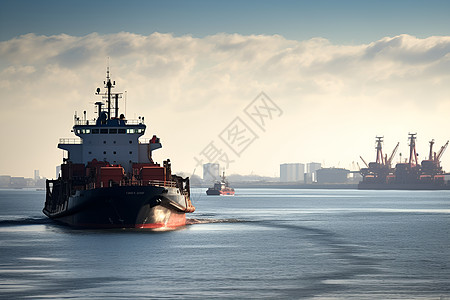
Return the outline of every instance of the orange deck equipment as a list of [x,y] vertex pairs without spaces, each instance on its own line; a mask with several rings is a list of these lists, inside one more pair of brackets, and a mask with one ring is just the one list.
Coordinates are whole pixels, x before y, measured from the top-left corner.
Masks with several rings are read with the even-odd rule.
[[124,177],[124,171],[123,167],[119,166],[109,166],[105,167],[101,167],[100,170],[100,180],[103,187],[107,187],[114,183],[115,184],[120,184],[120,183]]
[[165,170],[163,167],[157,166],[143,166],[141,170],[141,178],[143,182],[154,181],[164,181],[165,177]]

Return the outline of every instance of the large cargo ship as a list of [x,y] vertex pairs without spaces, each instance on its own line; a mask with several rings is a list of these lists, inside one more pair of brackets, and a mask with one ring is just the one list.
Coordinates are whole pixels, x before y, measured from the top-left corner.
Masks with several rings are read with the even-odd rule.
[[393,159],[399,147],[399,142],[396,146],[389,157],[387,155],[383,156],[382,145],[383,141],[383,137],[376,137],[376,148],[377,150],[376,161],[368,164],[361,158],[367,167],[361,169],[362,180],[358,185],[358,189],[395,190],[439,190],[450,189],[450,184],[445,179],[445,173],[440,164],[440,160],[449,143],[449,140],[440,149],[437,153],[433,151],[434,140],[430,141],[430,146],[428,158],[419,163],[418,155],[416,151],[416,134],[409,133],[409,157],[402,161],[400,156],[400,162],[395,165],[395,168],[391,167]]
[[136,120],[127,120],[123,114],[119,114],[119,101],[122,97],[122,93],[112,93],[111,89],[115,86],[115,82],[111,81],[108,67],[105,85],[106,90],[103,94],[98,87],[96,94],[102,97],[102,101],[96,102],[98,116],[93,120],[87,120],[85,111],[82,117],[75,114],[73,132],[79,139],[60,139],[58,148],[65,150],[67,154],[62,163],[59,178],[46,181],[46,201],[43,211],[49,218],[71,226],[85,228],[134,228],[167,229],[186,225],[186,214],[195,211],[190,199],[189,177],[183,178],[172,173],[170,160],[164,161],[162,166],[152,160],[152,152],[162,147],[160,140],[154,135],[150,140],[138,139],[147,131],[143,116]]

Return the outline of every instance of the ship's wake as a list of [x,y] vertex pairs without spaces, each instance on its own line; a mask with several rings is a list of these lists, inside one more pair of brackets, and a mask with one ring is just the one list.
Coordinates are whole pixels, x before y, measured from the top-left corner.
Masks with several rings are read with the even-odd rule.
[[223,219],[203,218],[198,218],[196,219],[187,219],[186,221],[186,225],[203,224],[222,223],[239,223],[248,222],[246,221],[232,218],[230,219]]
[[15,226],[37,225],[44,225],[48,224],[52,222],[51,220],[45,217],[27,217],[23,218],[11,219],[6,219],[0,220],[0,227]]

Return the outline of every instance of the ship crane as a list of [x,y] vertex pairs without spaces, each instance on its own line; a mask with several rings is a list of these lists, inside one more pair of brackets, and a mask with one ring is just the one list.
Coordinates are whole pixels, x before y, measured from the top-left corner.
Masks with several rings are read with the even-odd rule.
[[447,141],[445,145],[441,147],[441,148],[436,156],[435,160],[438,164],[440,160],[447,147],[449,143],[449,141]]
[[362,157],[361,155],[360,158],[367,168],[369,168],[368,164],[366,162]]
[[[445,177],[448,173],[442,170],[440,159],[450,143],[448,140],[437,152],[433,147],[436,145],[434,140],[429,141],[429,152],[428,157],[425,153],[425,160],[418,162],[419,156],[416,150],[417,133],[409,133],[408,138],[409,154],[399,153],[400,159],[399,163],[395,164],[394,160],[396,154],[400,143],[397,143],[392,152],[389,152],[383,156],[382,149],[383,137],[377,136],[375,146],[377,153],[376,160],[367,164],[360,155],[361,160],[366,164],[367,168],[359,170],[363,178],[358,185],[358,189],[378,189],[385,190],[395,189],[428,190],[450,190],[450,184]],[[394,162],[395,168],[391,167]]]
[[392,161],[397,151],[399,146],[399,141],[393,150],[389,158],[388,160],[387,158],[386,164],[390,169],[392,162]]

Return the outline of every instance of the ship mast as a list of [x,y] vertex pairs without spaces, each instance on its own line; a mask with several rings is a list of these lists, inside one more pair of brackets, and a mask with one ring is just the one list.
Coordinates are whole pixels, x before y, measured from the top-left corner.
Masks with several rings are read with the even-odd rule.
[[409,164],[412,168],[412,166],[416,166],[418,164],[418,160],[415,145],[416,135],[418,134],[414,133],[409,133],[409,138],[410,142],[409,147],[410,145],[410,151]]
[[[107,67],[107,73],[106,82],[103,83],[107,86],[104,87],[107,88],[107,111],[108,117],[107,115],[108,121],[111,117],[110,118],[111,108],[111,89],[115,84],[115,80],[112,84],[111,82],[110,75],[109,64]],[[116,112],[116,116],[117,114],[118,107],[115,108]]]
[[383,137],[378,137],[377,135],[376,139],[377,147],[376,145],[377,152],[376,163],[382,165],[384,165],[385,164],[383,155],[382,150]]
[[433,160],[433,146],[435,142],[433,138],[429,143],[430,145],[429,155],[429,159],[430,161]]
[[[118,119],[119,117],[119,105],[118,103],[122,93],[113,93],[112,94],[111,89],[115,87],[115,81],[111,81],[109,64],[107,67],[106,77],[106,81],[104,81],[104,84],[107,91],[106,92],[101,98],[106,99],[106,121],[110,120],[114,118]],[[97,105],[98,107],[99,118],[102,111],[102,107],[100,106],[105,105],[101,102],[96,102],[95,105]],[[100,88],[97,88],[96,93],[98,96],[100,93]],[[114,110],[114,117],[111,116],[112,110]],[[114,104],[112,103],[113,99],[111,98],[114,98],[115,102]]]

